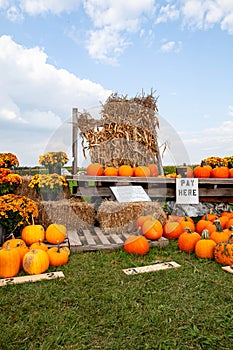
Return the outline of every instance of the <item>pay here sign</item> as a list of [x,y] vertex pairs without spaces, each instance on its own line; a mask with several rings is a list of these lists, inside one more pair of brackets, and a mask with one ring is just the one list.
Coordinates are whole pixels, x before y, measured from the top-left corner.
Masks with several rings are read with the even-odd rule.
[[198,204],[199,202],[198,180],[197,178],[196,178],[176,178],[176,203],[179,204]]

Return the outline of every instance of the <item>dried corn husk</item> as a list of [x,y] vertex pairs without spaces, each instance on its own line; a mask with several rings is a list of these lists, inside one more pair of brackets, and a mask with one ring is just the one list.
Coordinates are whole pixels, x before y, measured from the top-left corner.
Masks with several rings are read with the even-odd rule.
[[100,120],[95,120],[86,112],[81,114],[78,119],[78,128],[79,126],[84,157],[87,156],[86,152],[88,151],[92,162],[98,162],[105,166],[119,166],[123,164],[130,164],[131,166],[146,165],[149,163],[157,163],[159,152],[157,141],[157,128],[159,128],[159,123],[157,115],[157,101],[152,94],[147,96],[137,97],[130,99],[113,94],[108,98],[106,102],[102,107],[102,116]]

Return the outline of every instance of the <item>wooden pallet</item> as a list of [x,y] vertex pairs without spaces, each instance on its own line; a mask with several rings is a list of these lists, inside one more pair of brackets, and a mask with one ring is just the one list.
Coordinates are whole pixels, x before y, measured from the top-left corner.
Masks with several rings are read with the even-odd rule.
[[[125,240],[130,235],[126,233],[118,234],[111,233],[106,235],[101,228],[97,227],[93,227],[92,229],[87,229],[78,231],[74,230],[72,231],[68,231],[68,237],[71,251],[89,251],[104,250],[108,251],[118,249],[123,247]],[[165,237],[161,237],[158,241],[149,241],[151,247],[158,246],[167,246],[169,241]]]

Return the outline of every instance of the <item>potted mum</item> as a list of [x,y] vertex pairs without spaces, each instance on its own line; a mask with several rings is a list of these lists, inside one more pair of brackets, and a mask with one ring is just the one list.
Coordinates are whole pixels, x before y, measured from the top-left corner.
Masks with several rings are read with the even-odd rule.
[[0,168],[12,168],[19,165],[19,163],[18,159],[15,154],[9,153],[0,153]]
[[50,174],[56,173],[60,175],[61,175],[61,170],[62,166],[68,162],[68,157],[66,153],[61,151],[59,152],[49,152],[39,156],[39,164],[43,165],[46,167],[48,167],[49,173]]
[[16,174],[13,173],[10,169],[6,168],[0,168],[0,195],[11,193],[21,184],[22,184],[22,179],[20,175]]
[[34,201],[27,197],[14,194],[8,194],[0,196],[0,225],[4,231],[8,234],[14,233],[15,234],[20,234],[21,230],[23,226],[31,224],[32,217],[37,219],[38,215],[38,209],[37,205]]
[[66,180],[64,176],[59,175],[55,173],[52,174],[37,174],[33,176],[28,186],[35,189],[37,193],[41,194],[42,199],[45,200],[56,200],[58,194],[64,190],[62,189],[68,185]]

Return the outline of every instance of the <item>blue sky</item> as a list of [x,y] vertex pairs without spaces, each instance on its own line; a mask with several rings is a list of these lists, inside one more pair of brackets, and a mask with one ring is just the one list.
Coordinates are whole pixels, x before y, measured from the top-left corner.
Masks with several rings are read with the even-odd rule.
[[[38,165],[39,155],[48,151],[64,150],[69,156],[71,165],[71,118],[72,108],[76,107],[81,111],[99,107],[112,92],[131,97],[138,95],[143,91],[146,95],[153,90],[158,98],[158,103],[160,126],[158,133],[159,143],[168,145],[163,156],[163,163],[179,165],[184,162],[194,164],[209,156],[217,156],[221,157],[233,155],[233,0],[172,0],[166,1],[142,0],[0,0],[0,124],[0,152],[11,152],[17,155],[21,165]],[[88,163],[80,155],[79,166]]]

